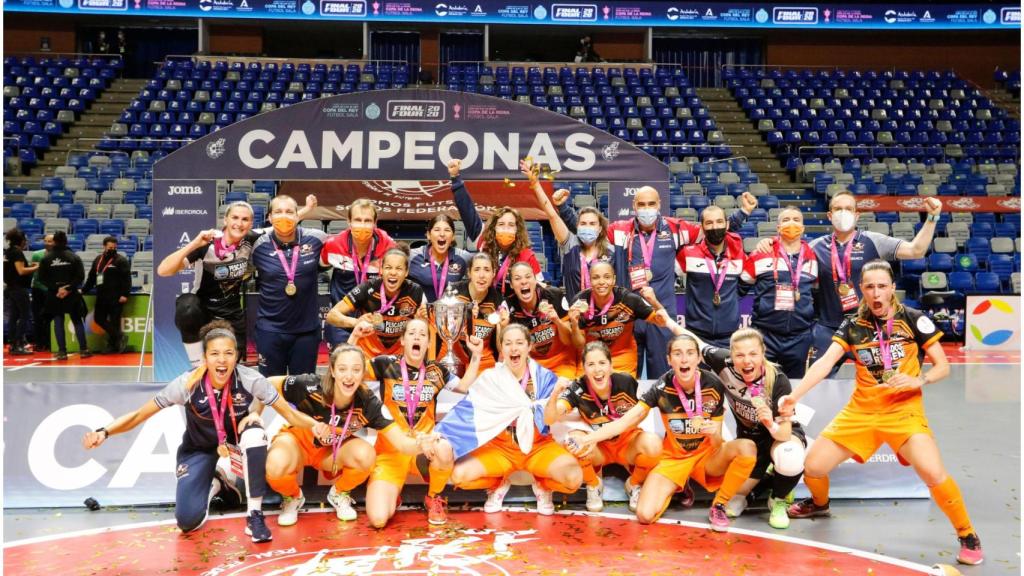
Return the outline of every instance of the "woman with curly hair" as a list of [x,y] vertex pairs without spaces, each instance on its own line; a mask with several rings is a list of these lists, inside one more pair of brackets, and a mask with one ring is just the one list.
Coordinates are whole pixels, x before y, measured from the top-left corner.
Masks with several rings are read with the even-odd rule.
[[538,279],[543,282],[543,274],[535,254],[531,249],[524,219],[518,211],[509,207],[501,207],[495,211],[485,225],[478,213],[473,201],[460,177],[461,160],[453,159],[447,164],[455,202],[462,220],[466,226],[467,239],[472,238],[480,251],[489,254],[497,267],[494,284],[505,297],[512,295],[509,269],[514,262],[528,262]]

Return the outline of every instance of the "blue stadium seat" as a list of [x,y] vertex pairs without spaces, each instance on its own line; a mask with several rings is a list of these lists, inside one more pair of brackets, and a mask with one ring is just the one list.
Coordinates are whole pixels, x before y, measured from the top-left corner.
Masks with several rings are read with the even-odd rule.
[[958,292],[966,294],[974,291],[974,276],[971,272],[957,271],[948,274],[948,281],[949,289]]

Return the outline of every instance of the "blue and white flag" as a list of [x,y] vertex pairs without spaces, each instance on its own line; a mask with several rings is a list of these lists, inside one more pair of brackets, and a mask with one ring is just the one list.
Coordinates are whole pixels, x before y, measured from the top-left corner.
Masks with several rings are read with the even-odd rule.
[[532,402],[522,388],[519,380],[503,363],[499,363],[479,375],[470,388],[466,396],[453,407],[434,430],[450,442],[456,458],[460,458],[489,442],[516,421],[516,435],[521,450],[525,453],[531,452],[535,425],[543,435],[549,432],[543,421],[544,407],[557,382],[557,375],[530,359],[529,364],[537,399]]

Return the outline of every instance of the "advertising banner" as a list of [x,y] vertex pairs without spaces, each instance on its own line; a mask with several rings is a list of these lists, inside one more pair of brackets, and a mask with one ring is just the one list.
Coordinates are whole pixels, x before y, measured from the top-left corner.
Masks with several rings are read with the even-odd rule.
[[[151,399],[166,384],[144,383],[67,382],[39,384],[23,383],[5,385],[5,402],[20,409],[4,413],[4,503],[6,508],[80,507],[86,498],[93,497],[103,506],[173,503],[175,488],[175,455],[186,425],[182,407],[165,408],[133,431],[112,437],[97,449],[85,451],[79,443],[84,432],[107,424],[116,416],[135,409]],[[899,465],[894,455],[883,447],[867,465],[842,464],[831,475],[831,495],[837,498],[894,498],[927,497],[927,490],[910,468]],[[813,440],[847,401],[854,384],[850,381],[826,381],[812,391],[798,410],[798,417],[807,425],[808,437]],[[307,468],[302,480],[303,489],[309,499],[322,499],[331,483]],[[269,407],[262,416],[272,439],[284,421]],[[461,397],[446,390],[438,396],[438,416],[447,412]],[[659,418],[654,418],[656,433],[663,434]],[[726,415],[726,421],[731,428],[733,418]],[[644,381],[641,390],[651,384]]]
[[4,11],[214,18],[305,19],[325,19],[345,21],[584,26],[646,26],[667,27],[861,29],[890,30],[1020,28],[1020,5],[907,3],[897,4],[851,4],[839,6],[823,3],[772,4],[767,3],[718,2],[702,3],[616,0],[598,3],[580,2],[521,2],[510,0],[478,0],[467,2],[444,0],[408,0],[396,2],[377,0],[7,0]]
[[1020,351],[1021,335],[1021,296],[967,296],[966,301],[966,315],[965,346],[967,350],[978,351]]
[[[958,196],[956,197],[940,197],[945,212],[1007,213],[1021,212],[1021,199],[1017,197],[988,197]],[[875,196],[857,196],[857,207],[859,211],[866,212],[901,211],[915,211],[926,212],[925,197]]]
[[[147,315],[150,298],[149,294],[132,294],[122,308],[122,332],[128,338],[127,343],[128,349],[135,353],[141,350],[147,325]],[[92,295],[84,295],[85,302],[89,311],[84,321],[88,347],[92,352],[103,351],[108,343],[106,332],[94,320],[95,301],[96,297]],[[65,315],[64,333],[68,351],[73,352],[80,350],[70,318]],[[54,334],[55,326],[51,331],[51,350],[57,350],[56,338]],[[152,335],[146,341],[146,352],[152,352]]]

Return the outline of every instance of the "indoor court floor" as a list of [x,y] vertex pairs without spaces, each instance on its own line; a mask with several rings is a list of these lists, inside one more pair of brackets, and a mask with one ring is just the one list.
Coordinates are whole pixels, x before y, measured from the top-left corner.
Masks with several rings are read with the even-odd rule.
[[[674,502],[658,526],[643,527],[630,519],[625,505],[610,503],[599,517],[581,513],[582,504],[575,504],[551,518],[539,518],[531,512],[513,511],[492,515],[452,507],[447,527],[429,532],[421,508],[400,512],[384,532],[370,529],[363,515],[349,525],[337,522],[331,514],[302,514],[297,528],[283,529],[270,522],[276,540],[262,548],[242,537],[242,519],[211,516],[211,521],[196,536],[184,537],[173,528],[173,512],[168,506],[89,512],[84,509],[4,509],[5,569],[20,574],[204,573],[209,574],[639,574],[919,574],[935,563],[955,564],[956,538],[947,520],[930,500],[837,500],[832,503],[832,519],[794,520],[787,531],[770,529],[765,511],[748,510],[727,534],[714,534],[706,529],[706,502],[684,511]],[[950,378],[926,390],[925,407],[948,469],[960,485],[987,555],[984,565],[958,568],[966,575],[1020,574],[1021,371],[1018,354],[960,354],[950,347],[952,366]],[[100,366],[111,361],[96,357],[84,365],[24,361],[3,369],[6,382],[89,381],[133,381],[137,377],[137,355],[118,367]],[[838,375],[850,379],[853,369],[847,364]],[[429,555],[431,569],[419,568]],[[315,502],[306,510],[322,512]],[[150,378],[149,368],[144,368],[142,380]]]

